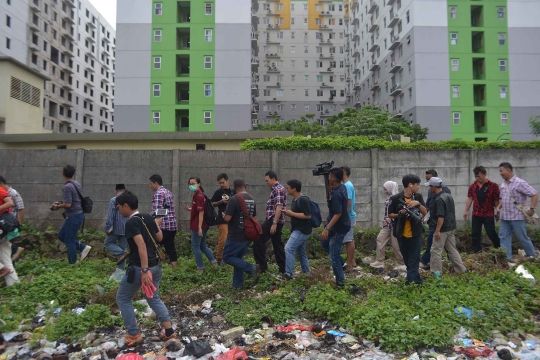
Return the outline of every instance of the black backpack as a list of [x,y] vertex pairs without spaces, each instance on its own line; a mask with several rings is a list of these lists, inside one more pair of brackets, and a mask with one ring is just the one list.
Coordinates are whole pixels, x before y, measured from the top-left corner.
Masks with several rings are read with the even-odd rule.
[[85,213],[91,213],[93,209],[93,201],[89,198],[91,197],[83,197],[83,196],[79,190],[79,188],[74,184],[73,184],[81,200],[81,206],[84,214]]
[[210,199],[204,194],[203,194],[205,198],[205,206],[204,217],[205,221],[209,226],[213,226],[217,225],[217,221],[218,217]]

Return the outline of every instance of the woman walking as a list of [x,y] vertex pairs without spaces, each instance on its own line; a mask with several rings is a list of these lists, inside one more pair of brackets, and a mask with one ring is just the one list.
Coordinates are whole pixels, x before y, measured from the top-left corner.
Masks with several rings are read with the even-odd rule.
[[398,241],[392,234],[392,224],[391,220],[388,216],[388,208],[390,204],[390,197],[398,193],[399,192],[397,183],[392,181],[388,181],[382,186],[387,197],[384,204],[385,209],[384,216],[383,225],[377,238],[377,245],[376,249],[377,257],[376,261],[370,264],[371,267],[384,267],[386,245],[390,240],[393,249],[394,255],[399,265],[397,269],[405,269],[404,261],[400,251]]
[[202,254],[203,252],[205,255],[212,264],[216,264],[217,262],[214,257],[211,250],[206,245],[206,236],[209,226],[206,222],[205,219],[206,198],[200,179],[196,177],[191,177],[189,180],[189,189],[193,194],[192,207],[186,206],[185,209],[191,212],[190,221],[190,229],[192,233],[191,240],[192,248],[194,253],[197,266],[197,272],[201,274],[204,272],[204,266]]

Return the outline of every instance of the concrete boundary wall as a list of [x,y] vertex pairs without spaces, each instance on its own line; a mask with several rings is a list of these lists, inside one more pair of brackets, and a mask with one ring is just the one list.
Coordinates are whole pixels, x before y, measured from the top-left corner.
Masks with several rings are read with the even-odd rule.
[[[382,187],[385,181],[392,180],[401,185],[402,176],[409,173],[417,174],[423,180],[426,169],[435,168],[454,196],[458,220],[462,218],[469,184],[474,181],[473,168],[478,165],[487,167],[489,179],[501,183],[497,165],[504,160],[514,165],[516,175],[525,179],[534,187],[540,191],[540,150],[513,150],[411,151],[386,151],[382,150],[352,151],[198,151],[172,150],[162,151],[132,150],[0,150],[0,172],[14,188],[22,194],[26,209],[26,221],[42,228],[49,226],[57,228],[63,223],[60,212],[51,212],[50,207],[53,202],[61,199],[63,180],[61,175],[63,166],[67,164],[75,165],[77,169],[76,179],[82,183],[85,196],[90,196],[94,202],[94,212],[86,216],[86,226],[103,229],[108,205],[116,183],[123,183],[139,197],[139,209],[148,213],[153,194],[148,185],[148,177],[155,173],[163,176],[164,186],[172,190],[175,196],[178,218],[182,229],[187,230],[189,215],[183,208],[185,202],[192,202],[188,189],[188,177],[199,176],[209,198],[218,187],[216,177],[219,172],[227,172],[231,180],[241,176],[248,184],[248,191],[256,198],[259,218],[264,216],[265,205],[270,191],[264,181],[264,173],[269,170],[275,170],[283,183],[292,178],[302,180],[304,193],[319,203],[324,215],[326,211],[323,178],[311,176],[316,163],[333,160],[337,166],[348,165],[352,171],[351,177],[357,191],[355,208],[358,215],[358,227],[363,228],[380,226],[383,215],[383,205],[385,198]],[[428,190],[422,186],[421,192],[426,195]]]

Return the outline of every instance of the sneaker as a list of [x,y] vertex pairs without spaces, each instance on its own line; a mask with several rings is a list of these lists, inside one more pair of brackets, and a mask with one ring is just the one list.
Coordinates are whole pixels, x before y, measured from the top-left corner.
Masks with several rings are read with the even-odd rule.
[[368,264],[372,267],[377,268],[384,267],[384,262],[379,261],[375,261],[375,262]]
[[396,267],[395,270],[400,271],[406,271],[407,269],[408,268],[404,265],[400,265]]
[[88,255],[92,248],[92,247],[88,245],[87,244],[81,253],[81,256],[80,261],[82,262]]
[[256,284],[257,284],[260,278],[260,265],[256,264],[255,266],[254,264],[254,270],[252,271],[253,283]]
[[125,339],[125,344],[129,347],[134,347],[142,344],[144,341],[144,340],[139,332],[137,335],[132,336],[128,334],[126,334]]
[[284,279],[288,281],[293,279],[293,277],[288,274],[284,274]]
[[117,265],[121,265],[126,259],[129,255],[128,251],[127,253],[126,251],[125,253],[121,255],[118,259],[116,263]]
[[12,259],[12,262],[15,262],[20,256],[25,249],[21,247],[18,247],[17,251],[13,255],[11,259]]
[[223,260],[219,259],[218,261],[217,259],[217,266],[222,267],[223,263]]

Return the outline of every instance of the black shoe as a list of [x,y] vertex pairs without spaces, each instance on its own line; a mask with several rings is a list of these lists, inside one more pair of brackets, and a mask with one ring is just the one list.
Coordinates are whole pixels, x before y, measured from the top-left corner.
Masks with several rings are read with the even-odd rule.
[[288,274],[284,274],[284,279],[288,281],[293,279],[293,277]]
[[256,264],[255,266],[254,264],[254,270],[252,271],[253,283],[256,284],[257,284],[260,278],[260,265]]

